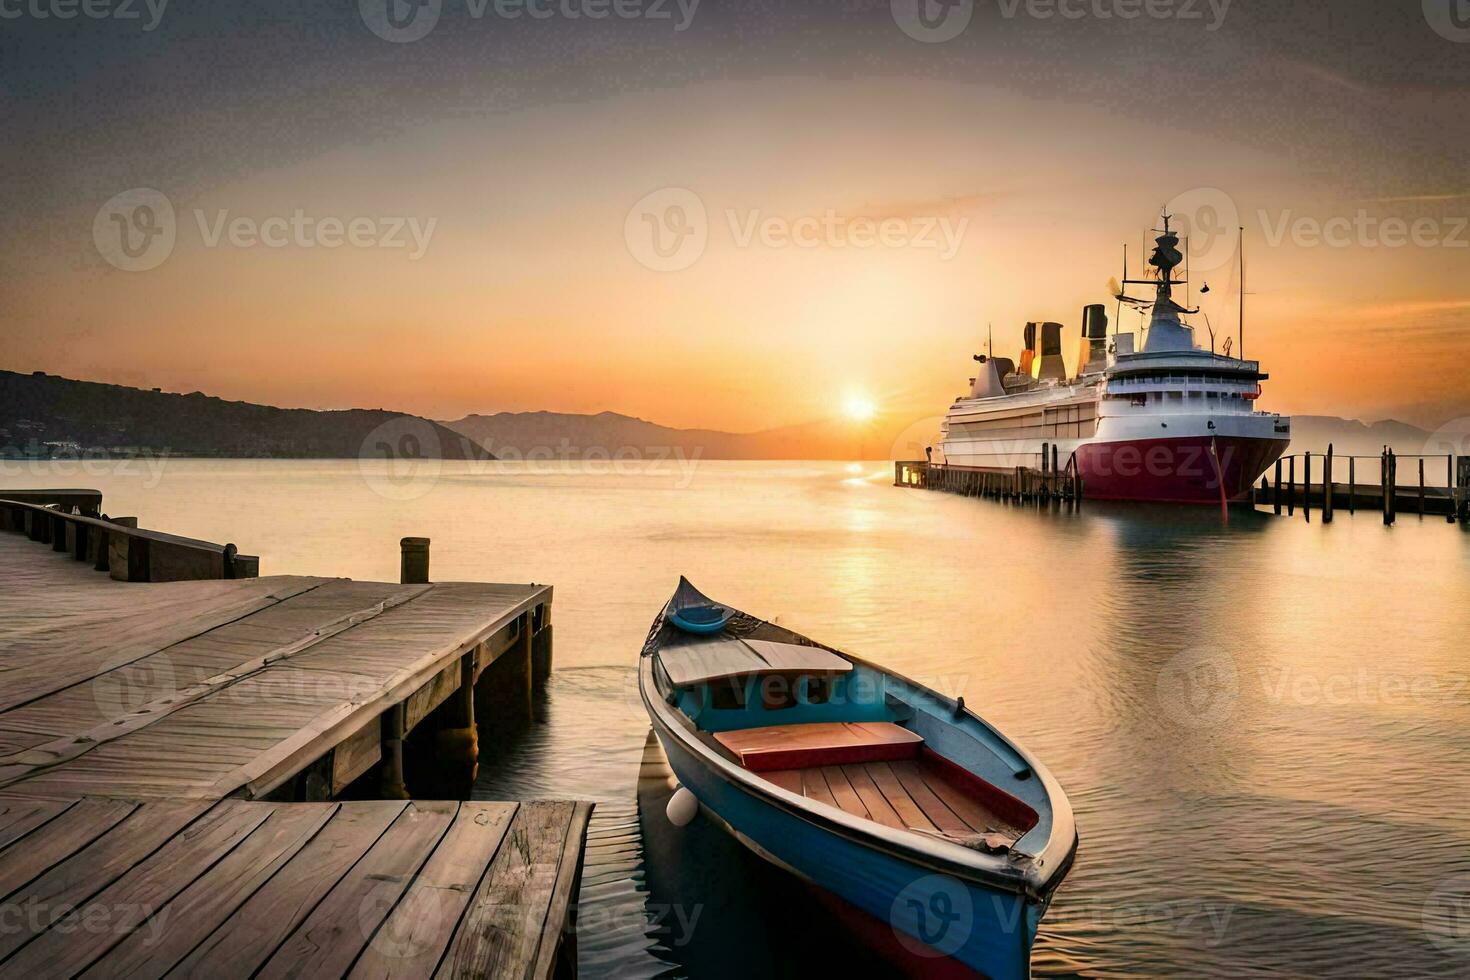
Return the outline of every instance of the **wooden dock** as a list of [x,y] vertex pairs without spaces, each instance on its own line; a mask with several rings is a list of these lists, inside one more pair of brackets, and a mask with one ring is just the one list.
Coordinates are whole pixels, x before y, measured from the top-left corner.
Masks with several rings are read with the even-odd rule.
[[[529,718],[534,690],[551,665],[550,586],[428,582],[426,545],[421,566],[405,541],[405,584],[298,576],[251,577],[255,564],[233,565],[234,548],[176,538],[156,552],[130,527],[99,515],[60,512],[30,499],[0,507],[0,913],[0,975],[363,975],[546,976],[575,973],[574,906],[590,804],[433,802],[429,797],[468,795],[485,725]],[[141,566],[128,560],[129,546],[142,539],[152,554]]]
[[[1381,513],[1385,525],[1392,525],[1400,514],[1445,517],[1448,523],[1470,523],[1470,456],[1401,456],[1386,448],[1379,456],[1336,455],[1331,444],[1325,453],[1308,452],[1286,456],[1276,462],[1270,479],[1264,476],[1251,497],[1255,507],[1270,507],[1275,514],[1293,516],[1299,507],[1307,520],[1315,508],[1324,523],[1331,523],[1339,512],[1354,514],[1359,510]],[[1444,474],[1443,486],[1434,482],[1436,469]],[[1313,483],[1314,473],[1321,479]]]
[[1043,453],[1039,458],[1046,464],[1041,468],[1025,467],[965,467],[921,461],[896,461],[894,486],[930,490],[1016,503],[1035,504],[1065,503],[1076,506],[1084,497],[1083,482],[1072,459],[1062,465],[1054,456]]

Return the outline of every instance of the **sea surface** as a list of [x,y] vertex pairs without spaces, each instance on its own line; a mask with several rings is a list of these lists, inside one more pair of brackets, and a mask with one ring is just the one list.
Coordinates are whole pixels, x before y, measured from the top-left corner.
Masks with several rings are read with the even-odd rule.
[[1218,510],[1087,504],[1078,511],[1037,509],[892,487],[891,464],[660,461],[521,464],[142,460],[0,464],[0,486],[91,486],[105,491],[105,509],[171,532],[227,542],[261,558],[261,574],[324,574],[397,581],[399,537],[430,536],[433,579],[553,583],[556,669],[534,726],[489,749],[475,794],[484,798],[575,797],[598,800],[581,902],[583,975],[736,977],[810,974],[848,963],[870,976],[877,968],[811,896],[701,820],[677,832],[661,816],[669,785],[637,696],[633,671],[648,625],[682,573],[716,598],[897,669],[954,695],[1036,753],[1070,794],[1082,841],[1077,862],[1043,923],[1033,963],[1037,976],[1462,976],[1470,974],[1470,532],[1409,514],[1387,529],[1376,514],[1340,515],[1332,525],[1236,510],[1226,527]]

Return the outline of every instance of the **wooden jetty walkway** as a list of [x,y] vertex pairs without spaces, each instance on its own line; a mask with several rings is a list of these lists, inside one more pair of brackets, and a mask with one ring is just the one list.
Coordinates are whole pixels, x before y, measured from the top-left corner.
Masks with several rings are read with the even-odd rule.
[[105,518],[96,499],[38,491],[0,503],[0,976],[434,975],[543,977],[575,974],[574,910],[590,804],[439,802],[430,796],[468,795],[483,726],[529,717],[534,690],[551,667],[550,586],[427,582],[427,542],[405,539],[403,583],[377,583],[302,576],[254,577],[259,564],[232,548],[138,529],[134,521]]
[[[1284,457],[1276,462],[1271,478],[1263,477],[1251,500],[1256,507],[1270,507],[1275,514],[1294,515],[1299,506],[1308,520],[1313,509],[1319,512],[1324,523],[1331,523],[1339,510],[1354,514],[1360,509],[1382,513],[1384,525],[1394,524],[1399,514],[1446,517],[1448,523],[1470,523],[1470,456],[1426,455],[1402,456],[1387,448],[1378,456],[1336,455],[1331,444],[1325,453],[1305,452]],[[1444,485],[1436,483],[1434,469],[1444,473]],[[1400,476],[1400,464],[1409,460],[1405,477]],[[1314,472],[1321,476],[1321,482],[1313,483]]]

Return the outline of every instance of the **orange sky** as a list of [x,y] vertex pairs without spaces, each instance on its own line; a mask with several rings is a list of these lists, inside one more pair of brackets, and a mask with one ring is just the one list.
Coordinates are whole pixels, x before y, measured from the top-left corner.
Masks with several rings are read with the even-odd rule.
[[[1286,412],[1400,418],[1431,427],[1470,412],[1470,230],[1470,182],[1448,183],[1433,169],[1363,160],[1331,168],[1332,137],[1153,117],[1128,102],[1038,95],[990,79],[904,74],[885,66],[870,77],[797,77],[778,71],[689,80],[529,105],[466,118],[408,115],[383,134],[304,145],[272,163],[211,168],[177,180],[143,166],[102,179],[71,177],[79,188],[25,226],[23,263],[11,256],[3,313],[18,329],[2,366],[292,406],[389,407],[442,418],[502,410],[617,411],[676,426],[752,430],[832,417],[853,392],[870,396],[891,421],[935,415],[961,390],[991,322],[997,354],[1014,355],[1026,319],[1062,320],[1071,357],[1082,305],[1102,301],[1128,241],[1136,270],[1142,236],[1165,201],[1181,200],[1184,212],[1223,193],[1245,227],[1250,276],[1246,348],[1272,375],[1262,407]],[[313,217],[412,218],[435,225],[420,259],[403,249],[208,245],[199,224],[223,212],[257,221],[299,210]],[[122,272],[101,259],[90,233],[101,202],[128,186],[159,186],[176,209],[177,243],[162,265],[145,272]],[[1372,85],[1285,68],[1300,96],[1372,119],[1381,113],[1440,134],[1467,117],[1464,90],[1427,100],[1421,86]],[[645,268],[627,234],[629,211],[647,194],[670,186],[694,191],[706,213],[707,246],[694,264],[674,272]],[[1342,246],[1313,242],[1310,224],[1359,215],[1429,221],[1420,243],[1393,246],[1354,230]],[[1212,284],[1204,309],[1222,339],[1236,329],[1234,251],[1196,252],[1195,284]],[[858,249],[840,240],[865,218],[896,218],[907,236],[962,230],[953,253],[901,242]],[[782,228],[810,218],[831,226],[811,248],[740,237],[751,221],[771,218]],[[169,126],[189,140],[191,110],[182,106]]]

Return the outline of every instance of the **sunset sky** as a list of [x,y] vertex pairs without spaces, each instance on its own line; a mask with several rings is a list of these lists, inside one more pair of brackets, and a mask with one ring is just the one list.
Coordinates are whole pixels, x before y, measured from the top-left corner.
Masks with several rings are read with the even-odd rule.
[[[1062,320],[1071,359],[1083,304],[1105,301],[1126,241],[1136,272],[1143,238],[1166,201],[1194,226],[1192,276],[1220,341],[1236,332],[1235,241],[1211,233],[1243,224],[1249,269],[1245,351],[1272,375],[1262,407],[1282,412],[1402,419],[1430,428],[1470,414],[1470,35],[1434,15],[1434,2],[1289,3],[1272,0],[1162,4],[1174,16],[1121,18],[1128,0],[1063,3],[1080,17],[1041,16],[1053,3],[976,2],[963,31],[945,41],[908,15],[914,0],[809,3],[622,0],[635,16],[565,16],[599,9],[597,0],[546,2],[547,18],[497,16],[496,5],[444,0],[425,37],[394,41],[372,1],[177,3],[139,20],[23,16],[0,22],[0,110],[8,167],[0,192],[0,310],[6,342],[0,366],[290,406],[395,408],[440,418],[508,410],[617,411],[676,426],[750,430],[823,420],[861,396],[895,425],[937,414],[961,390],[992,323],[996,353],[1014,357],[1026,319]],[[107,202],[138,187],[159,191],[173,211],[172,245],[152,268],[129,272]],[[356,218],[359,244],[324,245]]]

